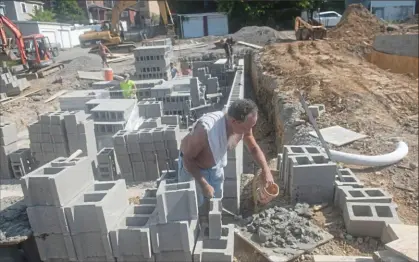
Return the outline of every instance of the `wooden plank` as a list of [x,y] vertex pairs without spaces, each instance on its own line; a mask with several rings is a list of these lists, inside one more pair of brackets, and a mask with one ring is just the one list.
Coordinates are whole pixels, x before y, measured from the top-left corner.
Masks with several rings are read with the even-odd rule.
[[67,92],[69,91],[67,90],[62,90],[58,92],[49,98],[44,101],[44,103],[47,103],[66,93]]
[[1,103],[12,99],[12,97],[8,97],[1,99],[0,102]]
[[264,47],[257,45],[241,41],[237,41],[237,43],[243,45],[257,49],[261,49]]
[[91,72],[87,71],[77,71],[78,77],[80,79],[96,80],[101,81],[105,80],[102,72],[92,71]]
[[132,55],[124,55],[126,56],[122,56],[112,59],[110,59],[106,62],[110,63],[114,63],[124,61],[135,57]]
[[199,44],[195,44],[187,45],[177,46],[173,47],[173,51],[179,51],[184,50],[198,48],[205,47],[209,44],[205,44],[201,43]]
[[43,88],[39,88],[39,89],[32,91],[19,97],[13,99],[9,101],[7,101],[1,104],[3,105],[10,104],[8,103],[14,102],[28,96],[38,92],[42,90],[43,90]]

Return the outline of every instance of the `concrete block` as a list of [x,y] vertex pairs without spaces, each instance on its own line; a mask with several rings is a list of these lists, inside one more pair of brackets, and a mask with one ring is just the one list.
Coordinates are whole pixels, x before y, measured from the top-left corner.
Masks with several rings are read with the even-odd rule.
[[153,130],[151,129],[145,128],[147,129],[142,129],[140,133],[140,137],[139,142],[143,144],[152,143],[153,139]]
[[350,186],[340,186],[335,190],[338,190],[338,200],[334,203],[339,205],[342,210],[345,208],[347,202],[357,202],[378,203],[392,203],[392,196],[385,191],[380,188],[354,188]]
[[234,251],[234,224],[230,224],[222,227],[222,235],[220,239],[210,239],[209,237],[208,230],[206,229],[201,230],[200,234],[195,247],[193,255],[193,261],[200,261],[198,262],[211,261],[229,262],[233,261]]
[[80,233],[93,232],[107,233],[110,229],[114,227],[122,213],[128,205],[128,195],[126,187],[125,180],[121,179],[116,181],[96,181],[81,194],[68,204],[65,208],[65,212],[69,227],[72,235]]
[[374,262],[372,258],[368,257],[354,256],[343,256],[325,255],[314,255],[313,258],[314,260],[312,261],[317,262]]
[[133,131],[126,134],[126,142],[128,153],[140,153],[141,151],[139,140],[139,136],[140,132],[138,131]]
[[156,216],[153,220],[153,214],[150,220],[150,232],[153,252],[156,254],[162,252],[171,251],[175,251],[192,252],[195,242],[196,237],[199,232],[199,225],[198,220],[180,221],[172,222],[161,224],[155,223],[158,219]]
[[44,234],[69,234],[69,230],[63,207],[47,206],[35,206],[31,207],[28,207],[27,210],[28,217],[30,224],[35,236],[38,236]]
[[64,120],[66,132],[69,134],[77,134],[78,132],[78,124],[87,118],[87,116],[84,111],[72,111],[65,115],[64,116]]
[[42,261],[46,261],[52,259],[67,259],[67,261],[77,261],[77,255],[75,251],[74,244],[70,235],[62,234],[43,234],[43,235],[35,237],[36,244],[38,248],[39,254]]
[[148,181],[152,181],[156,180],[159,176],[160,172],[159,171],[159,167],[157,162],[155,161],[146,161],[145,164],[146,164],[146,168],[147,174],[146,176]]
[[153,188],[155,189],[146,189],[146,190],[143,197],[140,200],[140,204],[152,204],[157,205],[157,188]]
[[44,143],[51,143],[52,141],[50,134],[41,134],[41,142]]
[[139,205],[131,205],[127,207],[120,219],[115,229],[110,232],[113,254],[118,260],[122,257],[136,256],[144,258],[151,258],[153,257],[151,245],[150,232],[148,222],[151,215],[155,209],[155,204],[141,204]]
[[225,197],[229,198],[232,197],[241,199],[240,198],[240,193],[241,179],[241,175],[238,175],[234,178],[226,178],[223,183],[223,197]]
[[348,202],[345,209],[343,211],[344,220],[346,228],[348,234],[355,236],[359,236],[380,237],[385,226],[387,222],[388,223],[400,224],[401,222],[398,216],[396,211],[397,205],[393,204],[385,203],[364,203]]
[[0,146],[8,145],[18,140],[17,134],[18,132],[17,131],[16,124],[12,123],[0,123]]
[[228,210],[236,214],[239,214],[240,212],[240,199],[238,198],[230,197],[232,198],[223,197],[222,202],[223,207]]
[[308,108],[314,118],[316,118],[320,116],[325,112],[325,106],[322,104],[313,104],[315,105],[308,106]]
[[163,115],[161,118],[161,124],[166,125],[179,125],[179,116],[177,115]]
[[180,140],[179,127],[177,126],[167,126],[164,133],[165,139],[166,140]]
[[381,250],[373,253],[373,261],[376,262],[407,262],[407,260],[391,251],[387,250]]
[[158,253],[155,255],[156,261],[163,262],[173,262],[177,261],[188,262],[192,262],[192,252],[176,251],[169,251],[165,252],[162,252]]
[[335,181],[335,185],[338,186],[351,186],[355,188],[360,188],[364,187],[364,183],[362,183],[356,175],[348,168],[344,168],[342,169],[338,169],[338,173],[337,174],[338,176],[336,180]]
[[209,223],[209,239],[219,239],[221,238],[222,230],[222,205],[221,198],[214,198],[210,200]]
[[126,136],[128,132],[129,131],[121,130],[119,131],[112,136],[114,145],[126,145]]
[[167,223],[173,221],[178,221],[187,220],[198,219],[198,211],[196,191],[195,181],[186,182],[184,183],[168,184],[164,181],[162,181],[157,191],[157,207],[159,219],[159,223]]
[[334,183],[337,170],[336,163],[330,162],[324,154],[313,154],[309,155],[297,155],[288,157],[290,174],[289,185],[290,196],[293,203],[298,202],[305,202],[310,204],[321,203],[332,203],[334,198]]
[[32,142],[35,143],[41,143],[42,141],[42,137],[41,133],[29,133],[29,139],[32,144]]
[[60,207],[65,205],[87,186],[93,183],[94,178],[90,160],[86,157],[76,158],[68,163],[64,163],[67,158],[61,157],[55,160],[57,166],[53,167],[54,163],[48,163],[35,170],[21,179],[21,184],[27,206],[55,206]]
[[104,257],[107,259],[113,259],[112,249],[108,233],[96,232],[88,232],[86,233],[79,233],[71,236],[73,241],[77,256],[79,261],[90,261],[87,259],[94,257]]

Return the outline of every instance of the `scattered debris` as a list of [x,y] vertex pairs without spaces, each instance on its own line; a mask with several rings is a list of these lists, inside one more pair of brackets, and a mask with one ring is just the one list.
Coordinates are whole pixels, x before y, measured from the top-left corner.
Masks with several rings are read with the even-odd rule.
[[23,197],[11,196],[9,197],[5,197],[0,200],[0,209],[1,207],[0,216],[0,245],[11,245],[20,243],[24,241],[29,238],[32,234],[32,232],[26,212],[26,205],[24,204]]
[[47,103],[66,93],[69,91],[67,90],[62,90],[58,92],[43,102],[46,103]]
[[96,80],[100,81],[105,80],[104,76],[102,72],[96,72],[98,71],[93,72],[85,71],[77,71],[78,77],[80,79]]

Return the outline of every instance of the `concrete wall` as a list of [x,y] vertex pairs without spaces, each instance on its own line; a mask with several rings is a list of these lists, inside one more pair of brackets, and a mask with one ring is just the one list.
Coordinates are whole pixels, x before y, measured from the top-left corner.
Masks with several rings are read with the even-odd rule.
[[387,21],[398,21],[403,20],[410,16],[414,14],[416,1],[371,1],[371,11],[378,17]]
[[418,48],[419,44],[418,42],[419,38],[418,34],[409,34],[405,35],[384,35],[376,36],[374,40],[373,47],[376,51],[384,53],[403,56],[418,57]]

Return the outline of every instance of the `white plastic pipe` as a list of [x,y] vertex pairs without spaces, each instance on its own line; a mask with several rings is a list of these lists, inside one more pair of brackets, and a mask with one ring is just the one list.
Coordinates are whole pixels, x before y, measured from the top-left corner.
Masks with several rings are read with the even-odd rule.
[[385,166],[393,164],[398,162],[404,158],[408,153],[408,146],[404,141],[400,141],[395,151],[387,154],[372,156],[361,155],[348,153],[332,150],[330,150],[331,157],[333,161],[342,163],[355,165],[362,166],[368,166],[372,167]]

